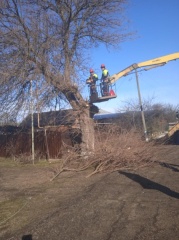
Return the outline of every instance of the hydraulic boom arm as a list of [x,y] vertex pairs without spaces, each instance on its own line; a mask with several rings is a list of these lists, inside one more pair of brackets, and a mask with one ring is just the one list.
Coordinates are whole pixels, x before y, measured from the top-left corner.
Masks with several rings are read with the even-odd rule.
[[161,66],[165,64],[170,61],[174,60],[179,59],[179,52],[178,52],[171,54],[167,55],[157,58],[153,59],[143,62],[135,64],[133,64],[121,71],[115,74],[110,77],[110,83],[114,83],[115,82],[120,78],[127,75],[129,73],[134,70],[138,68],[149,66],[151,66],[156,67]]

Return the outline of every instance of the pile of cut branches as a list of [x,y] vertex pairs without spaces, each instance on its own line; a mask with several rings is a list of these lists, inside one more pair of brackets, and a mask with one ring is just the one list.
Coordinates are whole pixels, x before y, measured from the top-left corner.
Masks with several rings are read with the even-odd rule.
[[62,172],[65,171],[82,171],[92,167],[93,170],[87,177],[91,176],[97,173],[107,173],[122,170],[134,170],[148,165],[152,163],[153,152],[152,143],[145,141],[140,133],[133,129],[129,131],[123,130],[116,126],[112,126],[101,129],[96,129],[95,149],[94,153],[87,158],[83,159],[76,154],[73,150],[69,152],[68,156],[63,160],[59,171],[52,180]]

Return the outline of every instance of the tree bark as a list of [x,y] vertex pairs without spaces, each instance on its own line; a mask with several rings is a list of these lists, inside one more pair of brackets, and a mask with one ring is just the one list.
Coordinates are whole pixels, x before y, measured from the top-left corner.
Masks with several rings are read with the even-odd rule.
[[82,155],[91,155],[94,151],[95,142],[94,133],[94,123],[92,118],[90,118],[90,112],[89,108],[87,108],[83,110],[83,111],[80,115],[80,127],[82,134],[81,152]]

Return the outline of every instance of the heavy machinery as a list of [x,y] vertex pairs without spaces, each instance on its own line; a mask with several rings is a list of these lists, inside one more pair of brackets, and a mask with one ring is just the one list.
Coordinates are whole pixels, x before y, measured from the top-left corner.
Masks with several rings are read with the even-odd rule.
[[179,111],[177,111],[176,114],[176,120],[177,120],[176,122],[168,123],[168,134],[167,134],[169,139],[175,144],[179,145]]
[[[179,59],[179,52],[177,52],[172,54],[171,54],[160,57],[143,62],[133,64],[119,72],[113,75],[108,78],[109,92],[110,93],[106,96],[102,96],[102,91],[103,83],[100,83],[100,85],[96,85],[96,94],[90,94],[90,103],[97,103],[109,100],[117,97],[117,95],[115,94],[113,89],[116,81],[122,77],[126,76],[134,71],[137,73],[137,69],[142,68],[145,68],[143,70],[149,70],[156,67],[162,66],[169,62],[170,61]],[[90,84],[88,81],[87,83],[87,85],[88,83],[90,88]],[[146,68],[143,67],[148,67]]]
[[168,136],[170,137],[176,133],[178,130],[179,132],[179,122],[171,124],[169,124]]

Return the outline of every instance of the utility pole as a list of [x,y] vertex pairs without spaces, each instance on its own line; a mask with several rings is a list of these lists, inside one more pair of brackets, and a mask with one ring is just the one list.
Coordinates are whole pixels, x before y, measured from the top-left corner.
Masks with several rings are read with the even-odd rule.
[[143,109],[142,103],[140,90],[138,76],[137,70],[135,69],[136,80],[138,93],[140,107],[142,119],[143,126],[144,130],[144,134],[146,142],[150,141],[149,140],[148,138],[146,125],[145,120]]
[[31,146],[32,158],[32,162],[34,166],[34,161],[35,157],[33,156],[35,156],[34,151],[34,117],[33,102],[33,96],[32,83],[32,79],[31,82],[31,86],[30,90],[31,98],[30,103],[31,101]]

